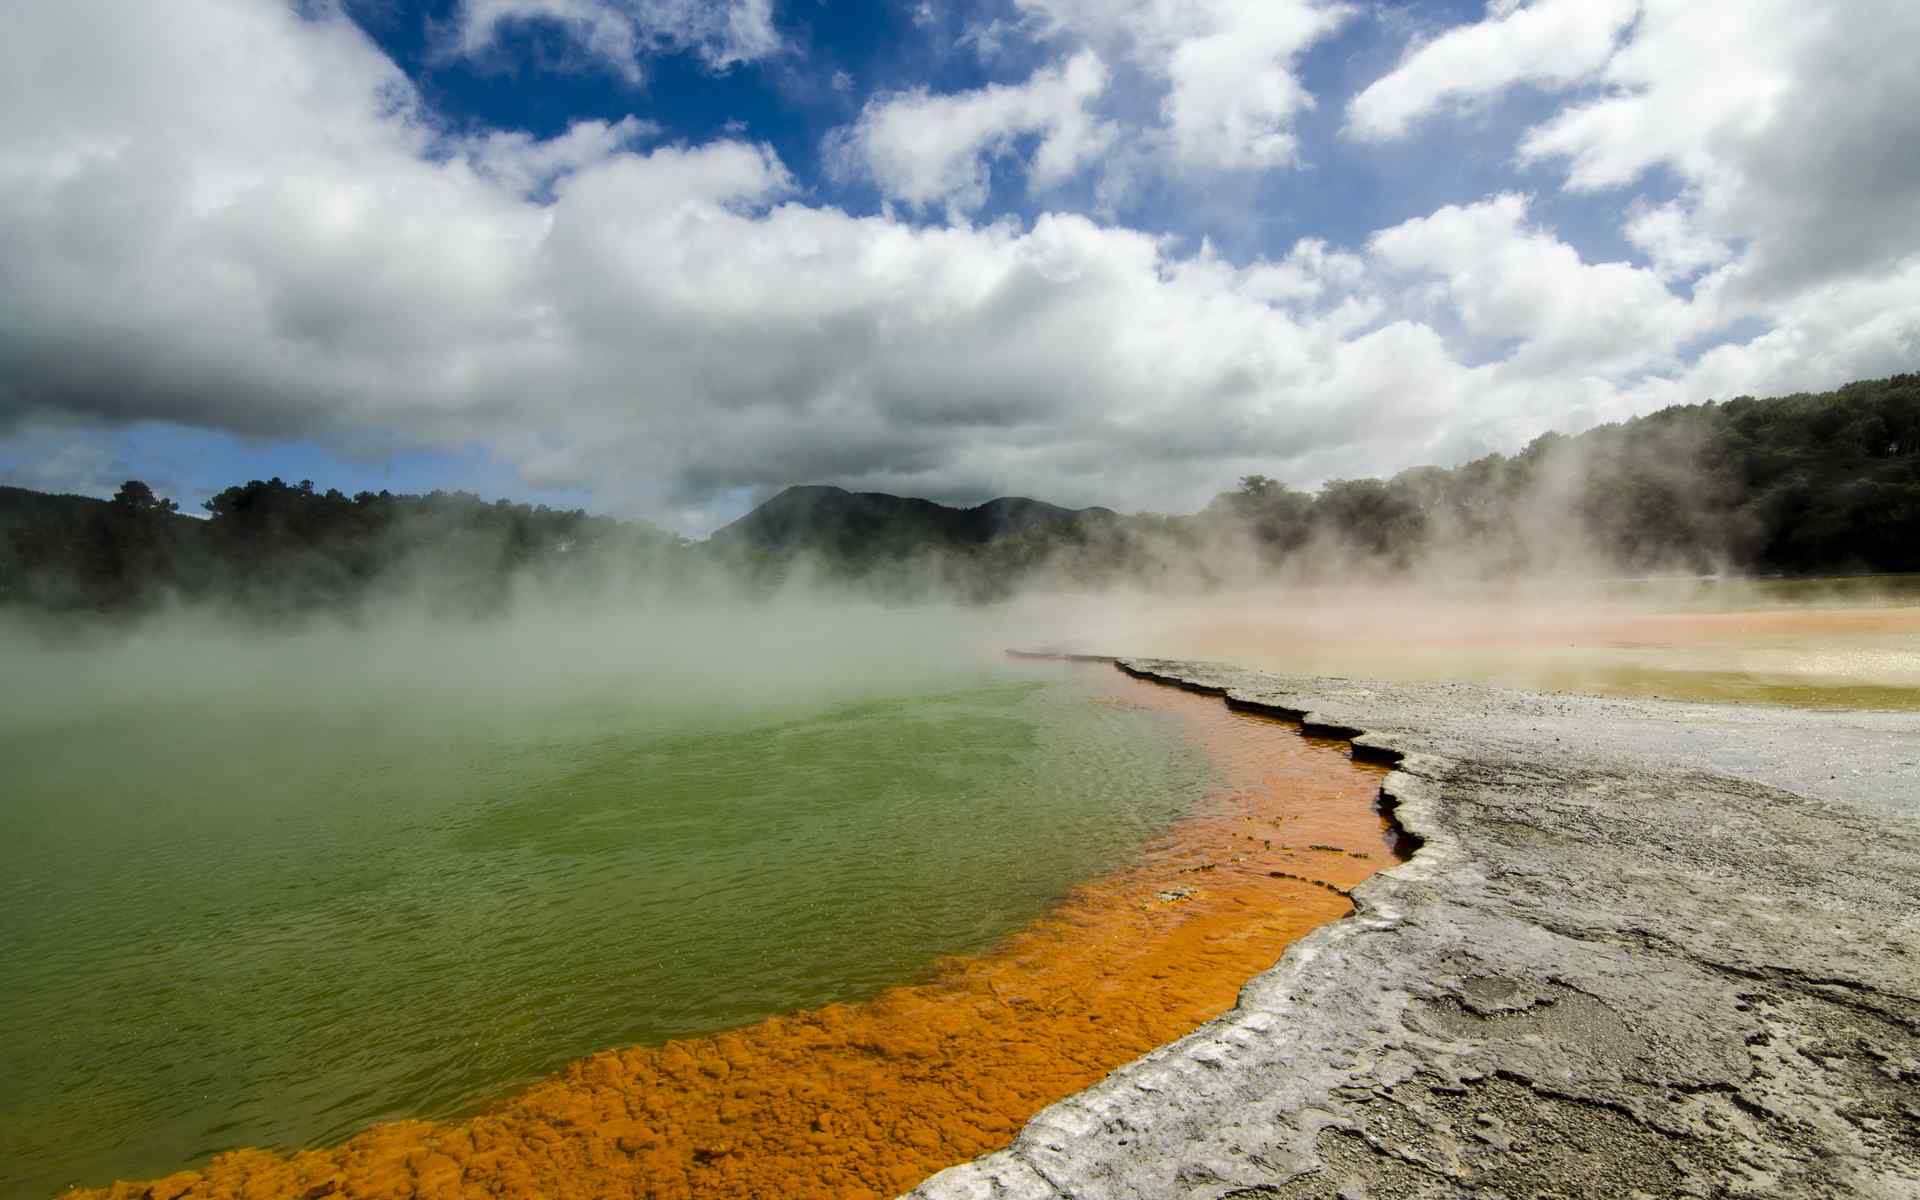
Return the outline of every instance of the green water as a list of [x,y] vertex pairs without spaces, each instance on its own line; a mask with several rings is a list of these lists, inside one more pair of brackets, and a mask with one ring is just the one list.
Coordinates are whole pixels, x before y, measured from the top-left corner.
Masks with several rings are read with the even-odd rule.
[[1097,668],[978,666],[905,693],[709,705],[602,687],[589,698],[472,706],[409,698],[316,704],[254,691],[241,702],[132,705],[0,726],[0,1196],[44,1197],[65,1186],[161,1174],[238,1144],[291,1147],[337,1139],[379,1119],[460,1114],[595,1049],[715,1030],[909,981],[939,955],[981,949],[1033,917],[1070,885],[1122,863],[1205,788],[1209,769],[1162,713],[1095,701]]

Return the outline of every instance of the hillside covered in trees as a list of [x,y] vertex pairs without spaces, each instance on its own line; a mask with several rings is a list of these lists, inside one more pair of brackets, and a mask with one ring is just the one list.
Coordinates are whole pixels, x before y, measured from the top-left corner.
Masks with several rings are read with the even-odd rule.
[[110,501],[0,487],[0,607],[53,611],[137,612],[171,602],[204,603],[271,617],[409,598],[435,611],[481,615],[502,610],[521,589],[600,597],[723,585],[764,592],[794,578],[857,587],[895,598],[994,600],[1026,586],[1203,586],[1341,574],[1384,578],[1410,572],[1489,580],[1541,572],[1600,575],[1724,571],[1789,574],[1920,571],[1920,375],[1906,374],[1823,393],[1679,406],[1574,436],[1546,433],[1512,456],[1492,455],[1452,468],[1420,467],[1387,479],[1333,480],[1312,494],[1254,475],[1191,516],[1070,509],[1016,497],[961,510],[926,501],[823,487],[792,487],[698,546],[649,525],[451,493],[345,495],[276,479],[230,487],[205,503],[206,518],[191,518],[135,480]]
[[1270,561],[1281,562],[1317,543],[1398,568],[1440,555],[1460,556],[1483,575],[1584,564],[1623,572],[1736,570],[1775,574],[1920,571],[1920,375],[1906,374],[1823,393],[1678,406],[1574,436],[1545,433],[1514,456],[1490,455],[1452,469],[1418,467],[1386,480],[1332,481],[1311,497],[1258,477],[1247,478],[1208,512],[1247,524]]
[[[1256,474],[1191,516],[1070,509],[1004,499],[930,520],[927,502],[814,488],[791,489],[713,539],[748,572],[771,576],[798,562],[817,572],[881,582],[890,591],[948,591],[978,599],[1004,595],[1025,583],[1226,585],[1279,578],[1388,577],[1413,572],[1470,581],[1542,573],[1601,575],[1736,572],[1797,575],[1920,571],[1920,375],[1908,374],[1824,393],[1679,406],[1575,435],[1543,434],[1515,455],[1490,455],[1453,468],[1419,467],[1387,479],[1333,480],[1311,494]],[[983,513],[1030,512],[1020,523],[993,524]]]

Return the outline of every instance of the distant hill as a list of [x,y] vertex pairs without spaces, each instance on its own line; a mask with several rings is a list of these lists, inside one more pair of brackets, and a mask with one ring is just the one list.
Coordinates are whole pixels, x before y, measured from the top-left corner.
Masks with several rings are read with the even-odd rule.
[[1704,573],[1725,570],[1790,574],[1920,571],[1920,374],[1848,384],[1832,392],[1676,406],[1574,435],[1546,432],[1512,456],[1493,454],[1452,468],[1416,467],[1388,479],[1330,480],[1310,494],[1255,474],[1190,517],[1069,509],[1029,499],[1003,498],[971,509],[830,487],[792,487],[712,537],[716,557],[759,571],[811,554],[816,569],[840,578],[923,581],[968,597],[999,596],[1041,576],[1087,584],[1162,578],[1209,581],[1283,572],[1303,577],[1431,570],[1462,577],[1508,577],[1533,572],[1592,574]]
[[1002,497],[971,508],[951,507],[927,500],[880,493],[854,493],[835,486],[790,486],[743,517],[715,532],[707,544],[722,554],[744,550],[777,555],[805,552],[822,554],[843,562],[876,561],[922,553],[980,548],[1013,537],[1062,538],[1114,525],[1119,515],[1107,508],[1071,509],[1024,497]]

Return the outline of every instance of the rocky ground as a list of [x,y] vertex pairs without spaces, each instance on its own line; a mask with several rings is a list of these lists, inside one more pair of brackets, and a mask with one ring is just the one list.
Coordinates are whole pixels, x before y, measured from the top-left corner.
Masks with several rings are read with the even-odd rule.
[[1206,664],[1135,660],[1124,667],[1305,721],[1311,730],[1355,739],[1355,752],[1398,762],[1385,790],[1418,852],[1355,890],[1356,914],[1315,932],[1245,987],[1237,1009],[1038,1115],[1008,1149],[933,1177],[911,1195],[919,1200],[1133,1197],[1535,1197],[1800,1196],[1920,1197],[1920,713],[1814,711],[1620,700],[1440,684],[1391,684],[1271,675]]

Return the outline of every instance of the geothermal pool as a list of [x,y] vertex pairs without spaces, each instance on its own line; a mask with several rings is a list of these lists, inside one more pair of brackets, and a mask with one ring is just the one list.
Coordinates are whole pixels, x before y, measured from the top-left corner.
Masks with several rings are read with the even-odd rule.
[[[1373,772],[1282,727],[1097,667],[972,661],[902,690],[722,703],[602,684],[587,698],[440,705],[431,693],[316,704],[262,690],[245,703],[56,711],[0,729],[7,784],[0,816],[0,1194],[12,1198],[175,1172],[237,1147],[267,1148],[215,1159],[195,1194],[351,1185],[350,1191],[416,1190],[439,1168],[556,1191],[563,1180],[646,1179],[664,1194],[880,1195],[1004,1142],[1031,1112],[1214,1015],[1294,937],[1348,909],[1339,894],[1289,875],[1347,887],[1390,861]],[[341,1149],[286,1158],[270,1152],[333,1145],[375,1125]]]
[[1008,644],[1171,655],[1350,677],[1465,679],[1582,691],[1827,706],[1920,707],[1920,580],[1875,580],[1484,592],[1385,589],[1055,604],[1001,627],[912,613],[693,619],[635,642],[608,620],[451,634],[435,626],[259,642],[164,630],[102,654],[1,655],[0,874],[0,1198],[196,1169],[161,1190],[196,1195],[429,1192],[499,1184],[545,1193],[638,1180],[662,1195],[882,1195],[1004,1142],[1030,1113],[1230,1006],[1238,987],[1305,931],[1346,911],[1343,888],[1391,861],[1373,803],[1379,774],[1286,729],[1099,667],[1003,660]]

